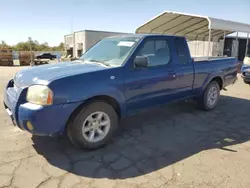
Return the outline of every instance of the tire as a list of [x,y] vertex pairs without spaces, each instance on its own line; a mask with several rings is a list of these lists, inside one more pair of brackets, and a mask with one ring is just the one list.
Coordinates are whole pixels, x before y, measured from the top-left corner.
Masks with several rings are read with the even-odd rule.
[[[202,110],[209,111],[214,109],[217,105],[219,101],[220,93],[220,89],[219,84],[215,81],[213,81],[209,83],[201,97],[197,100],[198,104]],[[211,97],[210,93],[208,92],[212,92],[213,89],[213,92],[216,92],[216,95],[212,95],[215,97],[212,97],[214,100],[211,101]],[[210,96],[210,101],[209,99]]]
[[[105,102],[99,101],[95,101],[97,102],[93,102],[88,105],[83,107],[79,112],[69,123],[67,127],[67,134],[70,141],[77,147],[83,149],[96,149],[101,147],[107,144],[112,138],[117,128],[118,124],[118,117],[113,107]],[[111,122],[105,127],[103,126],[98,128],[99,124],[98,122],[92,122],[96,121],[97,117],[100,113],[103,113],[102,119],[99,121],[103,123],[106,122]],[[95,132],[93,135],[97,137],[91,141],[89,140],[93,131]],[[92,129],[89,131],[83,131],[85,126],[86,129]],[[99,134],[100,128],[104,134]],[[90,120],[90,115],[92,118],[91,122]],[[100,138],[104,135],[105,135],[102,139]]]
[[250,82],[245,80],[244,81],[245,84],[250,84]]

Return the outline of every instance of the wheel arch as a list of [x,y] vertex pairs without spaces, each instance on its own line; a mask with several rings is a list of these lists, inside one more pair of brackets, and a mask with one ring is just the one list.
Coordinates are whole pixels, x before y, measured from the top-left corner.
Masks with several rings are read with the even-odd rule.
[[212,81],[216,81],[219,85],[220,86],[220,90],[223,89],[224,83],[222,72],[212,72],[214,73],[210,74],[211,75],[207,78],[202,87],[202,90],[203,92]]
[[100,101],[106,102],[107,103],[113,107],[117,114],[120,119],[122,116],[122,111],[121,106],[118,101],[114,98],[110,96],[106,95],[98,95],[93,97],[92,97],[85,100],[74,110],[73,111],[70,115],[66,123],[65,129],[66,131],[67,127],[74,118],[80,111],[83,108],[87,105],[93,102]]
[[[212,79],[211,80],[209,83],[213,82],[211,81],[216,81],[218,84],[220,88],[221,91],[223,88],[223,79],[219,76],[217,76]],[[208,83],[208,85],[209,85],[209,84]]]

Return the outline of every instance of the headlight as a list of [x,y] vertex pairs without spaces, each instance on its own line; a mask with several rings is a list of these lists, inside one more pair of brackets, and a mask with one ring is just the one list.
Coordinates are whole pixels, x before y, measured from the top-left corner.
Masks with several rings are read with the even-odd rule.
[[246,56],[243,61],[244,64],[246,65],[250,65],[250,57],[248,57]]
[[53,102],[53,93],[47,86],[39,85],[33,85],[28,88],[27,95],[26,97],[27,101],[35,104],[44,105],[51,105]]

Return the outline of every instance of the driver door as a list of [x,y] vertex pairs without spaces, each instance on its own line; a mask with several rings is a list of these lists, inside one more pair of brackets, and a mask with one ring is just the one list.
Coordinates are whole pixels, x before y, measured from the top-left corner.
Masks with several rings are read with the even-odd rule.
[[140,44],[139,49],[135,53],[134,57],[139,56],[146,56],[149,62],[147,68],[137,68],[132,64],[135,62],[130,62],[132,65],[131,69],[126,69],[125,88],[125,95],[127,103],[127,107],[128,113],[139,110],[163,104],[171,100],[175,96],[170,94],[174,92],[173,89],[175,88],[174,83],[174,74],[171,70],[171,55],[169,47],[169,42],[168,38],[160,37],[149,37],[147,40],[145,39],[144,43]]

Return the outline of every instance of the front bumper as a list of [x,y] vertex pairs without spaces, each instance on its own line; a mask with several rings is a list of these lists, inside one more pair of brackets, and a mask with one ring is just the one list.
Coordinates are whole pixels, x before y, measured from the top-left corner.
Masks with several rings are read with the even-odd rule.
[[[7,88],[4,94],[4,106],[6,110],[10,116],[13,121],[20,129],[25,130],[35,135],[44,135],[49,136],[63,133],[67,122],[70,116],[75,109],[81,104],[80,102],[76,103],[61,104],[55,105],[43,106],[30,103],[26,101],[25,102],[21,99],[22,95],[17,99],[11,95]],[[32,129],[28,128],[27,123],[32,125]]]
[[[26,103],[21,105],[20,105],[18,109],[18,124],[21,129],[26,130],[33,134],[38,135],[46,135],[50,136],[63,133],[67,122],[71,114],[78,105],[78,104],[74,103],[68,104],[55,105],[47,106],[42,106],[30,103]],[[27,126],[27,123],[28,121],[32,124],[33,128],[31,131]]]

